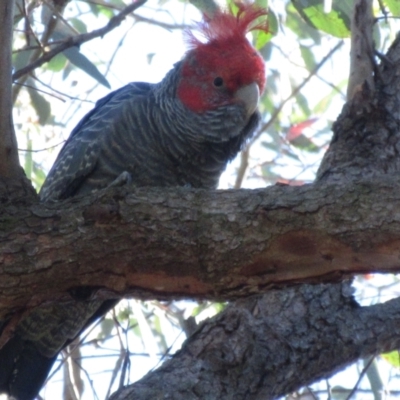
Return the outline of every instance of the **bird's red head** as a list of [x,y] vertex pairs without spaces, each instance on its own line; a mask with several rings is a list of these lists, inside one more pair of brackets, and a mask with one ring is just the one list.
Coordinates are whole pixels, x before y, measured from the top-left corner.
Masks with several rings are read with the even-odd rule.
[[268,31],[268,27],[265,17],[263,22],[257,22],[258,18],[267,16],[267,11],[256,6],[239,4],[239,11],[236,16],[229,12],[219,11],[210,18],[204,17],[204,21],[199,25],[200,31],[205,38],[205,42],[201,41],[188,31],[188,40],[191,48],[184,59],[182,66],[182,77],[179,82],[177,94],[184,105],[194,112],[200,113],[243,100],[243,94],[249,92],[246,88],[250,86],[250,92],[256,92],[249,101],[254,103],[254,97],[263,92],[265,84],[265,67],[263,58],[246,38],[246,34],[251,31],[257,29]]

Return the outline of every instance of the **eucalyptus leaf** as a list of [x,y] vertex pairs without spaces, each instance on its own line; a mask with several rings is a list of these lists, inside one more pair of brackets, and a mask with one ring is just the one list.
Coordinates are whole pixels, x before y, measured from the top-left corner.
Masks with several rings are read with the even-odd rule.
[[400,17],[400,1],[398,0],[385,0],[385,3],[389,9],[392,14],[396,17]]
[[320,44],[321,40],[321,33],[314,26],[307,23],[304,20],[299,14],[295,8],[292,3],[289,3],[287,9],[287,16],[286,27],[293,31],[298,38],[307,40],[312,39],[315,44]]
[[316,62],[315,57],[313,52],[309,47],[300,45],[300,51],[305,64],[307,69],[310,71],[312,71],[315,67],[316,66]]
[[301,134],[293,140],[290,143],[296,147],[309,152],[319,152],[320,148],[316,145],[308,138],[305,135]]
[[32,140],[29,135],[29,130],[26,135],[27,135],[27,140],[26,151],[24,157],[24,170],[27,178],[31,180],[32,180],[33,170],[32,149]]
[[292,0],[293,5],[304,20],[311,26],[318,30],[320,30],[340,38],[345,38],[350,36],[351,17],[352,7],[352,1],[337,0],[332,2],[332,9],[328,12],[324,12],[324,3],[320,0]]
[[87,33],[87,26],[81,19],[75,18],[71,18],[69,21],[76,30],[80,33]]
[[85,72],[101,84],[108,88],[111,88],[110,84],[104,76],[100,72],[96,66],[85,56],[81,53],[77,47],[73,47],[64,51],[63,53],[67,58],[70,62]]
[[268,11],[268,32],[263,31],[259,30],[253,31],[254,43],[256,49],[260,50],[265,47],[268,42],[277,34],[278,30],[278,21],[276,16],[274,12],[270,9]]
[[51,113],[51,107],[50,103],[46,100],[44,96],[39,93],[36,89],[34,81],[30,79],[28,82],[27,90],[29,94],[32,104],[37,114],[41,125],[45,125]]
[[393,366],[397,368],[400,368],[400,355],[398,350],[394,350],[394,351],[387,353],[381,354],[381,357],[386,361]]
[[58,54],[50,60],[47,64],[47,69],[52,71],[54,72],[58,72],[64,69],[66,65],[67,61],[66,57],[61,53],[59,54]]
[[15,70],[18,70],[28,65],[30,59],[33,52],[33,50],[27,49],[28,50],[23,49],[13,54],[13,66]]
[[[68,60],[77,67],[89,75],[96,80],[101,84],[108,88],[111,87],[109,83],[105,77],[100,72],[96,66],[84,55],[80,51],[78,47],[74,46],[63,51],[63,53]],[[65,39],[65,36],[59,32],[54,32],[52,36],[52,40],[61,40]]]

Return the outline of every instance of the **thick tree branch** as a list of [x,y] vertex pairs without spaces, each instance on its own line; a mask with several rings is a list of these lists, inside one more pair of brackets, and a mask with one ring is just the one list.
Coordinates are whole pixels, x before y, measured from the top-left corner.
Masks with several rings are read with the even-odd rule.
[[258,296],[234,303],[223,313],[199,328],[172,359],[167,361],[157,370],[150,373],[134,384],[117,392],[110,400],[148,400],[168,398],[176,400],[262,399],[266,400],[276,398],[322,378],[328,377],[336,371],[361,358],[395,349],[400,345],[400,299],[369,307],[361,307],[353,300],[348,284],[314,285],[304,285],[282,291],[274,289],[263,296]]
[[336,279],[343,275],[360,272],[387,271],[398,272],[400,268],[400,225],[396,210],[400,210],[400,183],[389,179],[348,185],[309,185],[301,187],[277,186],[262,190],[214,191],[156,188],[114,189],[83,198],[74,198],[63,203],[24,205],[18,206],[15,200],[3,205],[1,216],[0,263],[0,282],[1,314],[36,306],[45,301],[57,299],[67,302],[70,288],[86,286],[105,288],[109,292],[101,295],[121,297],[127,295],[144,298],[172,298],[187,297],[217,299],[232,299],[264,291],[272,286],[298,282]]

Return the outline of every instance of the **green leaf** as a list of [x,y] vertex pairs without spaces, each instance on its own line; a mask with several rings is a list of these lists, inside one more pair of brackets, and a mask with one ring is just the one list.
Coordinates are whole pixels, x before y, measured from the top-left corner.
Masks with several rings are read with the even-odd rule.
[[332,400],[348,400],[350,390],[346,387],[339,385],[334,385],[331,390],[332,396]]
[[98,5],[98,13],[102,15],[109,19],[111,19],[114,15],[114,13],[111,8]]
[[67,63],[67,64],[63,70],[62,75],[62,79],[65,80],[73,70],[74,68],[71,63]]
[[316,29],[320,30],[340,38],[345,38],[350,36],[351,14],[352,2],[350,1],[337,0],[332,2],[332,8],[329,13],[324,11],[324,3],[320,0],[292,0],[292,3],[301,16],[308,24]]
[[76,30],[80,33],[87,33],[87,27],[85,23],[83,23],[81,19],[75,18],[71,18],[69,21]]
[[40,164],[36,163],[38,162],[33,161],[33,175],[31,180],[32,180],[35,185],[35,186],[38,190],[43,184],[46,177],[46,175],[43,170]]
[[13,66],[15,70],[18,70],[26,66],[29,62],[29,60],[33,52],[33,50],[22,50],[13,54]]
[[271,169],[274,168],[274,165],[263,165],[261,169],[263,178],[270,182],[274,183],[280,180],[281,176],[281,175],[276,173]]
[[[308,100],[306,96],[305,96],[300,92],[295,96],[296,100],[296,103],[299,107],[303,113],[306,117],[310,115],[311,113],[311,111],[308,104]],[[301,116],[300,119],[303,119],[303,116]]]
[[156,53],[152,52],[153,53],[148,53],[147,56],[147,61],[149,65],[150,65],[152,61],[154,56],[155,56]]
[[111,336],[111,333],[115,325],[115,323],[113,319],[109,318],[105,318],[101,321],[100,326],[100,331],[97,336],[97,338],[103,340]]
[[266,9],[268,8],[268,0],[255,0],[254,4],[255,4],[260,7]]
[[253,36],[254,40],[253,40],[255,48],[259,50],[263,48],[273,37],[277,34],[279,25],[278,20],[274,12],[270,9],[268,11],[268,32],[267,32],[260,30],[253,31]]
[[122,8],[126,6],[125,2],[122,0],[109,0],[109,3],[113,6],[117,8]]
[[104,76],[100,72],[96,66],[85,56],[81,53],[77,47],[73,47],[64,51],[63,54],[67,57],[70,62],[85,72],[101,84],[108,88],[111,88],[110,84]]
[[32,102],[32,106],[33,106],[39,118],[39,123],[44,126],[49,117],[51,113],[51,106],[49,102],[35,89],[35,84],[32,79],[28,81],[29,87],[28,85],[27,89]]
[[274,142],[274,141],[272,142],[262,141],[261,144],[263,147],[274,152],[278,152],[278,143]]
[[259,51],[265,61],[269,61],[271,58],[273,46],[271,42],[268,42],[263,48],[259,49]]
[[286,26],[290,29],[301,39],[311,39],[317,44],[321,44],[321,35],[319,31],[312,26],[304,22],[303,18],[299,14],[294,7],[292,3],[289,3],[287,9],[287,15]]
[[110,84],[104,76],[100,72],[94,64],[85,56],[81,53],[77,47],[72,47],[72,48],[65,50],[63,53],[67,58],[70,62],[85,72],[101,84],[108,88],[111,88]]
[[291,141],[291,144],[295,146],[296,147],[309,152],[313,152],[315,153],[320,151],[320,148],[316,145],[308,138],[302,134],[295,139]]
[[17,25],[25,16],[23,11],[21,10],[25,10],[25,4],[23,0],[16,0],[14,8],[14,22],[13,20],[14,25]]
[[24,169],[26,176],[29,180],[32,180],[33,165],[32,154],[32,141],[29,136],[29,130],[26,135],[27,135],[27,143],[24,162]]
[[300,51],[305,64],[307,69],[310,71],[313,70],[316,65],[316,61],[314,55],[314,54],[310,49],[310,48],[306,46],[300,45]]
[[398,17],[400,16],[400,1],[398,0],[385,0],[385,3],[389,9],[393,16]]
[[262,31],[260,30],[256,30],[258,31],[253,31],[253,38],[254,47],[258,50],[262,49],[272,38],[274,36],[269,32]]
[[386,361],[393,366],[397,368],[400,368],[400,355],[398,350],[394,350],[394,351],[387,353],[381,354],[381,357]]
[[100,6],[96,4],[94,4],[90,2],[86,3],[88,4],[91,10],[91,14],[92,12],[97,18],[99,14],[99,8]]
[[227,307],[228,303],[219,303],[203,302],[199,304],[192,310],[191,316],[194,317],[200,316],[202,312],[208,309],[213,309],[215,314],[217,314],[221,312]]
[[274,36],[278,33],[279,25],[278,19],[276,15],[270,7],[268,10],[268,23],[269,29],[272,35],[273,36]]
[[66,57],[61,53],[51,59],[47,64],[47,69],[56,72],[58,72],[64,69],[66,65],[67,61]]
[[[85,56],[80,52],[78,47],[75,46],[70,48],[63,51],[63,53],[68,60],[77,67],[85,72],[100,83],[108,88],[111,87],[109,83],[106,78],[102,75],[95,65]],[[58,40],[62,40],[66,37],[59,32],[54,32],[51,39]]]
[[299,156],[292,151],[282,151],[281,154],[286,156],[292,159],[292,160],[299,161],[300,161],[300,160]]

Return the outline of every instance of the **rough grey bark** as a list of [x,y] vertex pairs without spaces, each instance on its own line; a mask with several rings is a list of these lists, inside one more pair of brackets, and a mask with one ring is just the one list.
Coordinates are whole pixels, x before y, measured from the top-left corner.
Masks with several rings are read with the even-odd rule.
[[[398,211],[400,207],[400,185],[394,178],[385,180],[331,185],[324,183],[299,187],[279,186],[256,190],[218,191],[190,190],[183,188],[122,188],[104,191],[95,195],[53,204],[34,204],[28,207],[9,196],[0,219],[0,317],[12,312],[26,310],[55,299],[66,301],[71,298],[71,288],[89,286],[105,289],[97,293],[100,298],[130,296],[148,299],[156,297],[166,299],[187,297],[216,300],[232,300],[264,291],[273,286],[283,286],[297,282],[332,281],[350,273],[400,271],[400,224]],[[35,287],[35,297],[28,291],[28,287]]]
[[333,136],[332,141],[319,169],[318,176],[318,181],[328,181],[334,183],[341,183],[348,181],[368,180],[387,175],[394,177],[400,172],[400,159],[399,155],[400,143],[400,132],[399,128],[400,120],[400,36],[398,35],[388,52],[385,59],[381,63],[375,76],[375,90],[371,91],[370,84],[364,83],[353,100],[345,104],[340,116],[333,126]]
[[156,400],[160,399],[189,400],[251,399],[268,400],[327,376],[361,357],[386,351],[400,345],[400,299],[395,299],[383,305],[362,308],[353,300],[349,283],[322,285],[304,285],[284,290],[272,290],[263,296],[257,296],[234,303],[211,321],[205,322],[187,341],[184,346],[172,359],[167,361],[156,371],[149,374],[137,383],[111,396],[110,400]]

